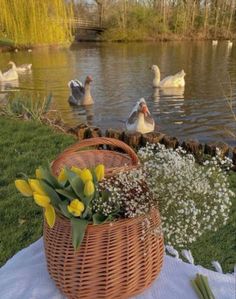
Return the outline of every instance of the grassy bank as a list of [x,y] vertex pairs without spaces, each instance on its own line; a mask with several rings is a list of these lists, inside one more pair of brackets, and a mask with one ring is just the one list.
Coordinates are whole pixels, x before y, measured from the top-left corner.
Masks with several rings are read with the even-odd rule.
[[[127,1],[119,0],[117,1],[99,1],[100,5],[101,19],[104,25],[107,29],[103,35],[103,40],[112,41],[145,41],[168,40],[197,39],[230,39],[235,38],[235,34],[236,22],[234,17],[235,13],[235,6],[232,1],[215,1],[211,0],[205,1],[186,1],[180,0],[174,1]],[[79,6],[78,13],[83,9]]]
[[[0,169],[2,170],[0,184],[0,214],[1,224],[0,233],[1,237],[0,242],[0,265],[4,264],[11,256],[21,249],[27,246],[39,238],[42,234],[42,212],[41,208],[37,207],[31,199],[23,198],[17,191],[14,185],[14,180],[19,177],[22,172],[30,176],[38,166],[54,159],[57,154],[74,141],[73,137],[53,132],[52,129],[32,121],[24,122],[20,120],[13,120],[2,118],[0,120],[0,145],[1,149],[0,164]],[[235,240],[236,222],[236,198],[234,198],[230,218],[226,226],[222,227],[219,231],[206,233],[190,246],[196,263],[206,267],[211,268],[211,260],[218,260],[222,265],[224,271],[232,271],[236,258],[236,244]],[[232,189],[236,192],[236,173],[231,173],[230,177]]]
[[36,206],[32,200],[23,198],[16,190],[14,185],[14,181],[22,173],[29,175],[33,174],[35,169],[40,165],[46,164],[44,162],[50,161],[67,146],[74,142],[73,137],[53,132],[51,128],[30,121],[26,122],[19,120],[9,120],[1,117],[0,122],[0,146],[1,150],[0,163],[1,174],[0,185],[0,237],[0,266],[15,253],[38,239],[42,234],[42,210]]

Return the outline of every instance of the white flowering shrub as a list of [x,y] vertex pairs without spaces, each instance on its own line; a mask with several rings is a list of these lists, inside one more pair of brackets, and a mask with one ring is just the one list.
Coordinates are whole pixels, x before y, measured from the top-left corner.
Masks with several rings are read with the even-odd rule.
[[227,222],[228,217],[231,205],[231,198],[234,194],[229,188],[227,176],[222,167],[229,168],[230,160],[224,161],[218,157],[214,158],[210,161],[205,161],[203,165],[197,164],[194,157],[180,148],[176,150],[170,149],[166,149],[164,145],[152,145],[148,144],[145,148],[141,148],[138,153],[140,158],[143,163],[144,173],[148,174],[146,177],[146,181],[150,189],[155,195],[158,201],[159,208],[162,218],[162,225],[166,244],[181,247],[188,245],[193,242],[207,230],[216,230]]
[[93,201],[93,206],[94,212],[104,216],[111,220],[115,218],[131,218],[137,216],[148,214],[151,208],[154,204],[154,200],[152,194],[149,190],[147,186],[146,180],[146,176],[143,172],[142,168],[120,173],[117,175],[110,178],[107,178],[100,182],[99,187],[99,194],[103,194],[96,197]]

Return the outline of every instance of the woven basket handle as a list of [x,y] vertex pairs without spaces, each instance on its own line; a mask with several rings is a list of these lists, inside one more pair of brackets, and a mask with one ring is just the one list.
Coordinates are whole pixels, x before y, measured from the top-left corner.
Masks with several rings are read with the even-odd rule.
[[66,153],[71,152],[75,152],[85,147],[89,147],[99,145],[108,145],[121,148],[122,149],[128,154],[132,161],[133,165],[138,165],[139,161],[139,160],[136,154],[130,146],[119,140],[113,138],[101,137],[94,137],[96,138],[91,138],[83,140],[73,145],[64,151],[61,155],[63,155]]

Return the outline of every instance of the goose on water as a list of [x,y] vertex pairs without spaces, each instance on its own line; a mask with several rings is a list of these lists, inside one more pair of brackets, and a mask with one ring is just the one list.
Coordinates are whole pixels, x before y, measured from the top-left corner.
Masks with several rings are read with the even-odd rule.
[[185,80],[184,78],[186,74],[185,74],[184,70],[182,70],[174,75],[165,77],[164,79],[160,80],[160,70],[158,66],[157,65],[153,65],[150,69],[154,72],[153,87],[156,88],[160,87],[161,88],[182,87],[186,86],[185,85]]
[[68,82],[68,85],[71,90],[71,94],[68,100],[69,104],[74,105],[82,105],[87,106],[85,105],[90,105],[94,104],[93,98],[92,98],[90,90],[90,85],[93,80],[91,76],[87,76],[85,80],[84,86],[79,80],[72,80]]
[[218,40],[212,40],[212,45],[215,46],[218,44]]
[[12,65],[12,69],[13,69],[18,73],[23,73],[31,70],[32,64],[23,64],[17,67],[15,63],[11,61],[10,60],[9,64]]
[[147,106],[146,102],[144,98],[141,98],[136,104],[130,114],[127,121],[126,122],[126,127],[128,131],[133,132],[139,132],[143,134],[148,133],[154,131],[155,125],[154,119],[153,119]]
[[18,74],[15,69],[11,68],[9,70],[3,73],[0,70],[0,82],[12,81],[17,80],[18,80]]

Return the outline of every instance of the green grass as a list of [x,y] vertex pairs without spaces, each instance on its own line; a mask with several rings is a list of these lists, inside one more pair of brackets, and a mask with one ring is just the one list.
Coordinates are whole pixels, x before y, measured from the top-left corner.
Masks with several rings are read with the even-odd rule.
[[[22,172],[28,175],[33,175],[36,168],[41,165],[53,160],[63,149],[74,142],[73,137],[53,132],[51,128],[45,126],[33,121],[24,122],[21,120],[15,120],[0,118],[0,149],[1,147],[0,164],[1,176],[0,183],[0,265],[4,264],[11,256],[21,249],[27,246],[39,238],[42,234],[42,210],[34,204],[33,200],[21,196],[14,186],[14,180],[20,177]],[[230,218],[226,226],[224,226],[216,232],[209,232],[205,234],[188,249],[191,249],[196,263],[211,269],[211,260],[218,260],[222,265],[225,272],[232,271],[236,258],[236,198],[234,198]],[[231,173],[230,178],[232,188],[236,193],[236,173]]]
[[73,137],[53,132],[51,128],[44,126],[32,121],[24,122],[21,120],[12,120],[0,118],[0,146],[1,150],[0,161],[0,171],[1,169],[0,181],[0,266],[19,250],[27,246],[39,238],[42,234],[42,210],[34,204],[33,200],[21,196],[14,186],[14,180],[20,177],[22,172],[31,176],[37,167],[51,161],[66,147],[74,142]]

